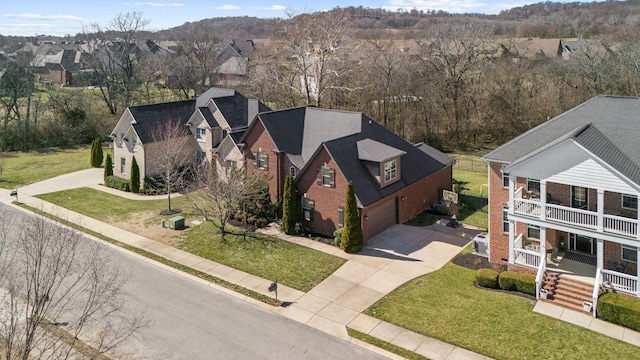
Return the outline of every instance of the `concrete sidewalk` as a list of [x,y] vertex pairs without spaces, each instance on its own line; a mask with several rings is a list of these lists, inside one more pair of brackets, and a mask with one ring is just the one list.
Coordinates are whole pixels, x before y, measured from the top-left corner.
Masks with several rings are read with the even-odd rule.
[[[472,235],[449,234],[442,224],[430,228],[407,227],[399,225],[373,239],[359,254],[346,254],[339,248],[306,238],[287,236],[275,228],[265,229],[265,233],[320,251],[344,258],[348,261],[329,277],[307,293],[278,284],[278,298],[291,305],[284,307],[273,307],[239,294],[235,295],[264,308],[325,332],[368,348],[372,347],[348,336],[347,326],[435,360],[466,359],[488,359],[483,356],[424,336],[362,314],[364,310],[397,287],[418,276],[437,270],[459,252],[471,239]],[[102,172],[92,169],[44,181],[41,187],[35,184],[20,188],[19,201],[35,208],[73,222],[103,235],[246,288],[268,296],[274,296],[267,290],[273,279],[264,279],[203,258],[46,202],[31,195],[41,194],[52,191],[86,186],[129,198],[140,195],[118,192],[97,184],[102,178]],[[0,189],[0,202],[11,203],[15,198],[9,196],[9,191]],[[396,358],[393,354],[382,351],[385,356]],[[217,287],[228,293],[228,289]]]

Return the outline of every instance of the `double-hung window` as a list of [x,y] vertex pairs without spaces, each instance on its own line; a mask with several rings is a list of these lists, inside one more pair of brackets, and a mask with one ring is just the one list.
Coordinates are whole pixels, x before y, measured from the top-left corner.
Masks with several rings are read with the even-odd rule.
[[389,182],[397,178],[397,161],[398,160],[394,159],[384,163],[384,178],[385,182]]

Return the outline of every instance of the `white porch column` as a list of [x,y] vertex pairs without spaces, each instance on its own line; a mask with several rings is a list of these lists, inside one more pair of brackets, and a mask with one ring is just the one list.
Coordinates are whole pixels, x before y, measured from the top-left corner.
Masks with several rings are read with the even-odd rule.
[[540,250],[541,262],[546,260],[546,227],[540,226],[540,240],[539,238],[540,244]]
[[541,214],[541,218],[543,221],[546,220],[546,208],[547,194],[546,181],[540,181],[540,198]]
[[515,243],[515,221],[511,220],[509,220],[509,249],[508,262],[512,264],[515,262],[515,249],[514,251],[515,246],[514,241]]
[[599,188],[597,190],[597,228],[599,232],[603,232],[603,224],[604,218],[603,220],[605,202],[604,201],[604,190]]
[[597,239],[596,240],[596,246],[597,266],[597,271],[601,271],[604,267],[603,265],[604,249],[604,244],[603,246],[604,240],[599,238]]
[[509,205],[508,203],[509,209],[509,213],[513,213],[514,209],[515,186],[515,178],[514,176],[510,174],[509,177]]
[[[640,266],[636,266],[636,281],[640,281]],[[640,259],[640,247],[637,247],[637,259]],[[640,297],[640,287],[637,287],[636,292],[636,296],[639,297]],[[638,263],[637,265],[639,265]]]

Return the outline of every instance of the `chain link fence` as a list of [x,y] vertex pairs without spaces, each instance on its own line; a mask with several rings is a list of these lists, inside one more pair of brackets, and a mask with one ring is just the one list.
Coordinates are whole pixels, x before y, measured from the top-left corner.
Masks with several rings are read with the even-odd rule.
[[454,156],[456,162],[453,166],[453,170],[460,170],[476,172],[483,173],[487,173],[487,163],[482,160],[477,159],[473,159],[462,157],[458,157]]

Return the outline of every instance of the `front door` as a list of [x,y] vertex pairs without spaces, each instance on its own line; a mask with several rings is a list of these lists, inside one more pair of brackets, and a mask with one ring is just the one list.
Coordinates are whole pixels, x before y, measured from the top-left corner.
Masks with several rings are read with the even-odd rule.
[[575,234],[570,234],[569,241],[569,250],[592,255],[596,255],[596,242],[594,238],[579,235]]
[[588,201],[589,203],[588,194],[588,188],[576,186],[571,186],[571,205],[573,208],[577,208],[585,210],[589,209],[588,208]]

